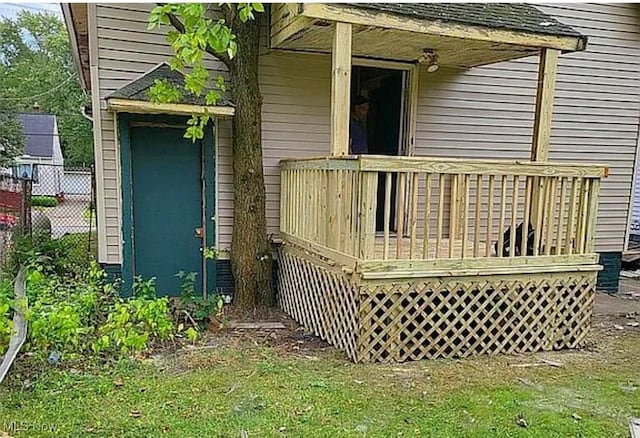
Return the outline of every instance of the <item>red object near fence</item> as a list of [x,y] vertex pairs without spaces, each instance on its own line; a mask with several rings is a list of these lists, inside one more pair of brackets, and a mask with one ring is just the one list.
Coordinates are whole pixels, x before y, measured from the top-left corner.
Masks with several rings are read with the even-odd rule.
[[22,203],[22,193],[18,192],[0,189],[0,209],[5,210],[12,210],[19,211],[21,207]]
[[10,228],[14,227],[17,223],[17,217],[9,214],[4,214],[0,213],[0,231],[6,228]]

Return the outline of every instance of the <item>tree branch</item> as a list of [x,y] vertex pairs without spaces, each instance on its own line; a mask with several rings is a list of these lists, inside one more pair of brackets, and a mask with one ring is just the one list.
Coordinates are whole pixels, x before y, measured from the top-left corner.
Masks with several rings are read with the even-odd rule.
[[[219,60],[229,69],[231,65],[231,60],[226,53],[218,53],[212,48],[207,44],[205,51]],[[168,15],[171,25],[179,32],[185,34],[185,26],[175,14],[169,13]],[[156,3],[161,7],[164,3]]]

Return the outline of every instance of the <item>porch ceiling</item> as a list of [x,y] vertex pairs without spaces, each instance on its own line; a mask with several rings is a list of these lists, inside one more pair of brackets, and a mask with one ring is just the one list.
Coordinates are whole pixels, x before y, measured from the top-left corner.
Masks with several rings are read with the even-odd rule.
[[426,49],[434,50],[438,53],[440,65],[465,68],[537,54],[541,48],[551,48],[566,51],[585,50],[587,37],[529,5],[481,4],[440,4],[436,5],[412,4],[277,4],[272,6],[271,41],[272,48],[314,52],[331,52],[333,37],[333,21],[345,22],[353,24],[353,55],[357,56],[413,62],[417,61]]

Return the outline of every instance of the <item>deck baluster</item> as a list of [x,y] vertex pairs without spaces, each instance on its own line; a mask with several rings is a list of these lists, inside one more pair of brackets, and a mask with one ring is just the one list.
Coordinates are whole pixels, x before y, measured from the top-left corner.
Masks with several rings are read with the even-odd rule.
[[[461,258],[466,258],[468,236],[469,220],[469,214],[470,184],[470,175],[466,174],[462,177],[463,185],[462,189],[463,191],[462,213],[463,215],[463,225],[461,245]],[[453,246],[452,241],[449,245]]]
[[577,205],[576,207],[576,202],[578,187],[578,178],[571,178],[571,189],[569,202],[568,207],[568,215],[565,242],[565,253],[570,255],[574,253],[575,242],[574,227]]
[[481,212],[482,200],[482,175],[478,174],[476,177],[475,207],[474,223],[473,246],[473,257],[475,258],[479,257],[479,246],[481,238],[480,237]]
[[557,186],[557,178],[554,177],[549,180],[547,193],[546,196],[547,205],[546,208],[547,218],[545,226],[546,228],[545,249],[544,254],[548,256],[551,254],[553,239],[553,234],[555,215],[555,209]]
[[389,258],[390,232],[391,208],[392,177],[392,172],[386,172],[385,183],[385,193],[384,216],[384,229],[383,252],[383,259],[386,260]]
[[565,210],[566,186],[567,178],[561,177],[560,180],[559,212],[557,226],[556,235],[557,233],[556,242],[556,248],[555,255],[559,255],[563,252],[563,248],[564,242],[563,238],[562,231],[564,227],[564,214]]
[[525,200],[523,216],[524,216],[522,224],[523,224],[520,246],[521,250],[521,256],[529,256],[528,251],[528,242],[529,228],[531,208],[532,188],[532,184],[533,178],[529,177],[526,177],[524,190]]
[[585,250],[586,240],[586,232],[587,218],[589,213],[588,210],[589,180],[584,178],[581,180],[578,223],[579,221],[578,231],[576,232],[577,238],[577,254],[583,254]]
[[597,221],[599,200],[600,184],[600,180],[596,179],[591,180],[591,186],[589,192],[589,204],[588,211],[589,219],[587,223],[587,229],[585,238],[586,242],[585,249],[586,253],[594,253],[596,228]]
[[504,237],[504,226],[506,207],[507,181],[507,176],[503,175],[501,179],[500,211],[499,221],[498,228],[498,244],[497,257],[503,257]]
[[495,175],[489,175],[488,192],[488,212],[487,219],[486,236],[486,240],[485,257],[490,257],[492,244],[493,226],[494,195],[495,185]]
[[540,251],[543,240],[542,241],[543,231],[543,212],[545,188],[547,179],[544,177],[538,177],[534,179],[533,199],[535,224],[534,241],[533,255],[536,256],[540,255]]
[[423,258],[425,259],[429,258],[429,250],[430,228],[430,217],[432,190],[432,175],[428,172],[425,179],[425,194],[424,213],[423,254]]
[[516,249],[516,238],[517,216],[518,212],[519,192],[519,176],[515,175],[513,178],[512,196],[511,215],[510,238],[510,242],[509,257],[515,257]]
[[412,178],[411,185],[411,198],[410,227],[410,243],[409,258],[414,260],[416,241],[417,236],[418,212],[418,201],[419,175],[420,174],[416,173],[411,174]]
[[404,230],[405,212],[406,180],[407,174],[402,171],[399,175],[399,180],[397,196],[397,206],[396,210],[397,220],[396,249],[396,257],[399,259],[403,258],[403,246]]
[[439,179],[438,209],[436,239],[435,258],[440,258],[440,254],[442,241],[444,214],[445,181],[445,174],[439,174]]

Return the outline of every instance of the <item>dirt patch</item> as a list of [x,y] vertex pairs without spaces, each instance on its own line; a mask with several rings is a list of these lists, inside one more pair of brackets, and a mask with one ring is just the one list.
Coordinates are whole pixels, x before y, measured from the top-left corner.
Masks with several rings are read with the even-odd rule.
[[261,345],[273,348],[280,353],[297,353],[307,355],[326,350],[331,346],[297,323],[281,310],[277,309],[269,309],[247,315],[238,313],[231,305],[224,313],[223,317],[216,320],[211,324],[209,336],[214,336],[219,343],[226,345],[234,345],[246,343]]
[[633,280],[632,289],[629,284],[625,285],[627,293],[613,294],[597,293],[596,298],[594,312],[593,328],[592,332],[587,341],[587,346],[593,346],[599,343],[607,342],[607,337],[618,338],[629,334],[640,335],[640,299],[633,297],[629,292],[631,291],[640,290],[640,280]]
[[[224,314],[213,320],[197,345],[173,351],[166,351],[153,357],[153,361],[158,367],[174,373],[211,365],[209,355],[203,354],[208,350],[224,347],[239,348],[249,351],[254,347],[270,347],[277,355],[300,357],[313,360],[332,354],[344,355],[300,325],[279,309],[272,309],[248,314],[239,312],[232,306],[225,306]],[[594,317],[591,331],[582,348],[578,349],[492,357],[486,356],[476,356],[474,362],[478,364],[480,369],[490,368],[501,363],[517,375],[532,368],[518,368],[518,363],[531,364],[546,360],[559,362],[565,365],[574,366],[584,361],[602,361],[603,367],[608,360],[615,360],[616,352],[612,350],[619,340],[629,338],[639,339],[640,333],[640,299],[633,298],[629,295],[613,295],[598,293],[596,297]],[[403,380],[407,378],[407,373],[424,371],[419,363],[409,362],[389,370],[388,378]],[[437,362],[441,365],[448,360]],[[636,282],[640,291],[640,281]]]

